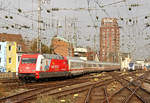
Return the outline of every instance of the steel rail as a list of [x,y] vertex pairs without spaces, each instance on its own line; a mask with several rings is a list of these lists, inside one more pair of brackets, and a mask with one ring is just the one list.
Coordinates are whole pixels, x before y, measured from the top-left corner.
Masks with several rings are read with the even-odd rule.
[[[117,79],[121,79],[116,77],[117,76],[112,75],[112,76],[115,80],[120,82],[124,87],[119,90],[112,95],[108,97],[108,100],[112,99],[114,95],[115,96],[116,95],[126,88],[128,89],[132,92],[134,92],[130,89],[132,88],[127,87],[135,81],[130,82],[126,85],[124,84],[119,80]],[[144,99],[142,97],[141,99],[141,95],[140,97],[137,93],[134,94],[144,103],[146,103]],[[143,78],[143,76],[147,74],[147,72],[141,76],[137,78],[136,79],[136,80],[142,78]],[[102,103],[103,103],[107,102],[106,98]],[[111,75],[111,74],[110,73],[110,75]]]
[[106,103],[109,103],[107,90],[107,89],[106,85],[104,88],[104,92],[106,101]]
[[[143,75],[141,77],[136,78],[136,80],[134,80],[132,82],[128,81],[129,82],[128,85],[125,86],[125,84],[121,80],[115,79],[119,82],[124,86],[124,88],[127,88],[131,93],[133,93],[135,96],[138,97],[143,103],[146,103],[146,100],[144,100],[142,97],[136,93],[136,90],[135,93],[133,93],[134,91],[131,88],[128,87],[131,84],[133,85],[134,82],[135,81],[137,80],[144,76]],[[137,87],[138,90],[140,88],[140,86]],[[136,85],[134,85],[135,87]],[[125,80],[125,79],[124,79]],[[127,80],[126,80],[127,81]]]
[[89,99],[91,94],[91,92],[95,85],[92,85],[88,91],[88,93],[85,99],[84,103],[89,103]]

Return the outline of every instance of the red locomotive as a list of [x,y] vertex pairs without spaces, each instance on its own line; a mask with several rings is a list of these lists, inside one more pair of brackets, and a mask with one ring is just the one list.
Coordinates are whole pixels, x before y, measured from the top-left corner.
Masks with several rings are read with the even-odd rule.
[[66,77],[71,76],[78,75],[91,72],[95,72],[109,70],[119,70],[120,68],[120,64],[114,63],[103,63],[91,61],[86,61],[79,58],[71,57],[64,57],[59,55],[49,54],[42,54],[44,55],[38,54],[23,54],[21,58],[20,63],[18,69],[18,75],[20,80],[27,80],[36,79],[36,80],[44,78],[61,77]]

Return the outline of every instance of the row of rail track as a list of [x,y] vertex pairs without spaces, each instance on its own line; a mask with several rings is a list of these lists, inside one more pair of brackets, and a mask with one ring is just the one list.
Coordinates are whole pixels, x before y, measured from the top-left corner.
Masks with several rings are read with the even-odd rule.
[[[150,92],[149,92],[142,88],[142,84],[145,82],[150,84],[150,80],[146,78],[150,73],[149,71],[145,72],[146,71],[142,71],[137,71],[127,73],[117,72],[113,72],[101,73],[99,77],[98,75],[100,74],[94,75],[88,75],[81,77],[74,78],[60,81],[49,82],[37,83],[31,83],[25,84],[23,83],[19,85],[17,85],[18,87],[16,88],[28,88],[28,90],[20,93],[5,97],[0,98],[0,102],[7,103],[5,102],[20,103],[28,103],[33,101],[37,99],[37,96],[42,94],[44,96],[55,96],[56,99],[60,99],[64,97],[71,96],[73,96],[73,94],[78,93],[79,97],[73,102],[78,103],[150,103]],[[21,82],[16,80],[16,84]],[[5,82],[8,86],[10,85],[11,87],[11,82],[9,85]]]

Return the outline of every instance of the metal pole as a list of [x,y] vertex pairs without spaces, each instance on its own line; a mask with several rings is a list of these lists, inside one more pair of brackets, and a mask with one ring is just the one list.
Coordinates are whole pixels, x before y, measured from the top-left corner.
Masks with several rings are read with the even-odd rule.
[[74,24],[73,22],[74,26],[74,42],[76,48],[77,46],[77,39],[76,26],[76,18],[74,18]]
[[57,22],[57,34],[56,34],[58,37],[58,19]]
[[41,0],[38,0],[38,32],[37,45],[37,52],[41,53],[41,43],[40,39],[41,29],[40,31],[41,27],[40,23],[41,21]]
[[66,39],[66,15],[65,18],[65,36],[64,36]]
[[95,60],[95,58],[96,46],[95,47],[96,43],[96,33],[94,36],[94,48],[93,52],[94,52],[93,56],[93,60]]

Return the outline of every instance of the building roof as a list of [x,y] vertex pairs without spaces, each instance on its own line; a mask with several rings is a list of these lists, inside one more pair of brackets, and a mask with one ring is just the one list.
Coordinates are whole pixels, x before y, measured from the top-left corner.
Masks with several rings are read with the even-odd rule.
[[70,42],[68,40],[64,39],[64,38],[59,36],[55,36],[55,37],[52,38],[54,39],[58,39],[66,42]]
[[0,42],[1,45],[6,45],[6,42]]
[[[19,44],[21,47],[21,51],[24,52],[30,52],[27,50],[29,50],[26,46],[22,37],[21,34],[12,34],[0,33],[0,41],[12,41],[17,43],[17,47]],[[17,51],[18,51],[18,50],[17,49]]]
[[87,49],[85,48],[74,48],[74,52],[83,52],[83,53],[87,52]]

